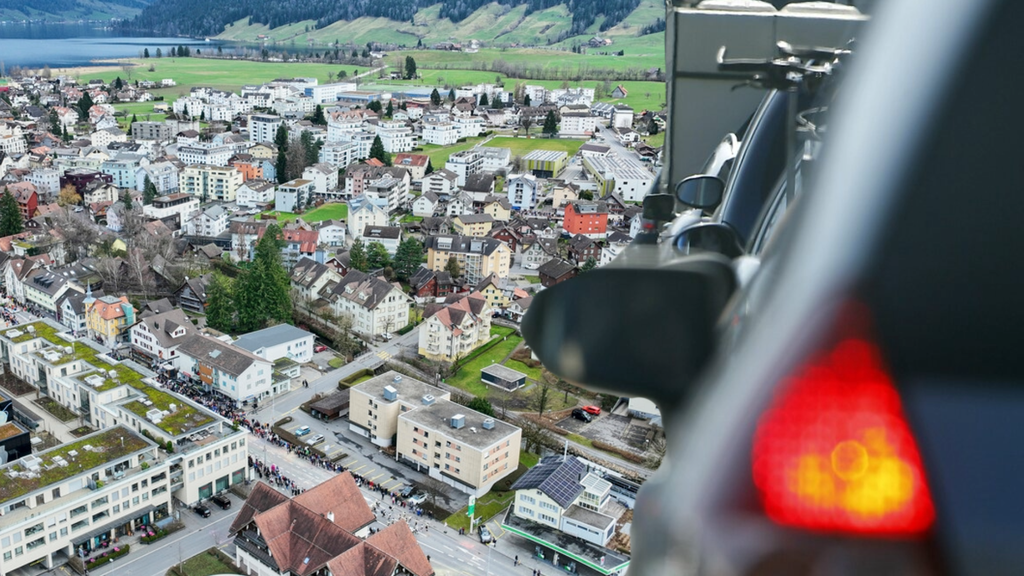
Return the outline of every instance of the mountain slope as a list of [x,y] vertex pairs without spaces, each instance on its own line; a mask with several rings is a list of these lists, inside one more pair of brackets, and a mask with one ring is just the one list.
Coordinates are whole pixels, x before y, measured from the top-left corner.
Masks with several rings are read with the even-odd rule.
[[129,18],[137,15],[150,4],[150,0],[48,0],[44,3],[37,0],[0,0],[0,20],[8,21],[39,20],[51,21],[102,20]]
[[[339,22],[349,23],[364,18],[385,18],[391,21],[391,30],[403,28],[401,22],[413,27],[408,32],[418,39],[434,34],[430,31],[416,32],[417,18],[425,13],[421,21],[429,20],[452,29],[456,36],[461,36],[461,25],[482,11],[493,11],[496,16],[491,25],[497,25],[498,18],[507,18],[497,31],[508,34],[535,13],[536,29],[525,34],[532,39],[540,37],[547,43],[586,33],[604,31],[617,25],[637,9],[642,0],[567,0],[502,0],[409,0],[353,0],[342,2],[331,0],[163,0],[151,5],[135,18],[123,24],[126,28],[164,35],[212,36],[224,33],[234,35],[230,29],[237,22],[247,26],[263,24],[270,29],[307,21],[310,30],[321,30]],[[506,42],[519,42],[513,35]],[[519,9],[523,14],[508,16]]]

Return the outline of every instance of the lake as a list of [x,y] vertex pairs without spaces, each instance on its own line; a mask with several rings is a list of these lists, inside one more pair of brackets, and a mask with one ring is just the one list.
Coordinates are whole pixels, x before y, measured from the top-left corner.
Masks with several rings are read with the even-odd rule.
[[219,42],[180,38],[133,37],[122,35],[99,24],[77,23],[60,24],[50,23],[17,24],[5,23],[0,25],[0,60],[7,71],[14,67],[41,68],[45,65],[56,68],[92,65],[94,60],[138,57],[146,47],[154,57],[158,47],[166,54],[174,47],[181,45],[189,46],[193,50],[215,49]]

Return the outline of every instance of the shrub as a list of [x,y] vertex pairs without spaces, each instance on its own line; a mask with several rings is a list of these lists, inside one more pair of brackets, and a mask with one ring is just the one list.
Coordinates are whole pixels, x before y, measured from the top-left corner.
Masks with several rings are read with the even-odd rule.
[[131,547],[126,544],[122,546],[114,547],[110,552],[105,552],[100,556],[94,558],[89,561],[85,562],[86,569],[93,569],[122,556],[127,555]]
[[158,529],[156,533],[151,531],[139,539],[144,543],[149,544],[155,541],[167,536],[169,533],[164,529]]
[[149,462],[142,462],[140,466],[142,470],[146,470],[151,466],[147,463]]

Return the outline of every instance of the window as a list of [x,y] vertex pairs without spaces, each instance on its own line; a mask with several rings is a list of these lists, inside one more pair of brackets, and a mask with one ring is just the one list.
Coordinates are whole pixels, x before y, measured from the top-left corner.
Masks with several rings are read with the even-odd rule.
[[541,513],[540,512],[539,517],[540,519],[547,522],[551,524],[555,524],[556,520],[555,518],[545,514]]
[[536,501],[534,498],[529,496],[525,494],[520,494],[520,500],[527,502],[532,505],[536,505]]
[[74,531],[78,530],[84,527],[88,526],[89,522],[87,519],[85,519],[71,525],[71,530]]
[[44,528],[43,523],[39,523],[37,524],[25,529],[24,532],[26,537],[34,534],[43,530]]

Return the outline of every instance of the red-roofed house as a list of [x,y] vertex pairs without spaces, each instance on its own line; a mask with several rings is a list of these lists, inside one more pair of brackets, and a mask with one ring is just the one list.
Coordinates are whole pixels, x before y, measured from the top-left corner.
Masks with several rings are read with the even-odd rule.
[[374,516],[350,474],[342,473],[290,500],[263,482],[257,483],[235,518],[229,530],[235,537],[235,563],[248,574],[292,576],[308,576],[314,574],[329,574],[333,576],[391,576],[397,573],[408,573],[418,576],[432,576],[434,571],[405,521],[396,522],[367,539],[362,541]]
[[281,232],[285,243],[282,253],[282,260],[286,267],[290,269],[302,258],[307,257],[319,263],[324,263],[324,251],[319,248],[319,232],[315,230],[288,229]]
[[35,185],[30,182],[24,181],[10,184],[6,186],[8,190],[18,203],[23,221],[35,216],[38,204],[38,195]]
[[419,354],[432,360],[451,362],[468,355],[471,351],[489,340],[492,310],[483,294],[477,292],[469,295],[453,295],[448,297],[441,309],[434,305],[428,305],[424,312],[426,320],[419,333]]
[[394,158],[391,165],[404,168],[409,171],[411,179],[415,181],[422,180],[426,175],[426,170],[430,164],[430,160],[429,156],[421,154],[399,153]]

